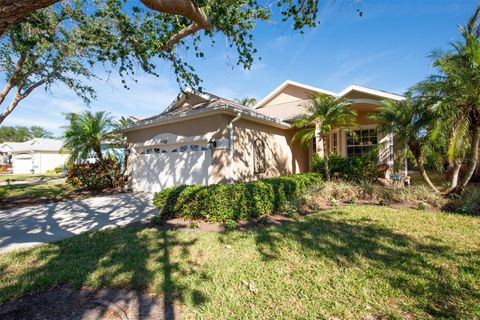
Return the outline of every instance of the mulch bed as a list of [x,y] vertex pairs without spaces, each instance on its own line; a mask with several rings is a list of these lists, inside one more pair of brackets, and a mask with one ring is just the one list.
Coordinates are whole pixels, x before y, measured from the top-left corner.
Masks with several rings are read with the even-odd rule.
[[80,200],[88,198],[93,196],[100,195],[107,195],[128,192],[123,190],[117,189],[106,189],[101,191],[74,190],[65,195],[58,196],[40,197],[36,197],[14,196],[8,197],[2,201],[0,201],[0,209],[6,209],[15,208],[34,205],[45,204],[55,202],[70,200]]
[[179,310],[178,306],[169,304],[159,297],[132,290],[114,288],[95,290],[89,288],[75,289],[68,286],[58,286],[34,294],[28,295],[16,300],[0,304],[0,320],[73,320],[77,319],[88,320],[133,320],[142,319],[146,320],[171,319],[178,319]]
[[[156,228],[160,230],[180,230],[178,231],[187,230],[197,232],[211,231],[216,232],[221,232],[229,230],[224,223],[213,223],[200,220],[196,221],[188,220],[180,218],[175,218],[156,223],[148,221],[134,223],[133,225]],[[238,222],[233,229],[236,230],[246,230],[271,225],[279,225],[296,220],[294,218],[280,213],[276,213],[278,214],[266,215],[260,217]]]

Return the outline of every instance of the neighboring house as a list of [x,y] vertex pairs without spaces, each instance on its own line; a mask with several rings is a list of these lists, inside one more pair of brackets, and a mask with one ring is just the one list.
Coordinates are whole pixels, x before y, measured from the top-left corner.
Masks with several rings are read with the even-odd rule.
[[320,92],[331,95],[346,97],[353,101],[352,108],[358,112],[358,126],[354,128],[358,139],[352,139],[343,129],[334,129],[329,138],[328,149],[345,156],[352,156],[364,153],[374,145],[382,143],[379,162],[393,164],[393,139],[391,135],[384,136],[376,130],[377,124],[368,117],[384,99],[403,100],[402,96],[386,92],[353,85],[337,94],[332,92],[291,81],[286,81],[263,99],[252,109],[211,94],[190,91],[182,94],[161,114],[139,121],[123,130],[127,138],[130,153],[128,169],[132,190],[155,191],[174,185],[191,184],[210,184],[251,180],[268,177],[305,172],[310,171],[313,152],[323,153],[321,141],[312,141],[312,145],[307,149],[290,142],[295,130],[290,126],[295,116],[306,112],[305,106],[310,95]]
[[63,144],[62,140],[41,138],[35,138],[25,142],[8,142],[0,143],[0,152],[2,156],[2,160],[6,164],[12,164],[13,174],[44,173],[63,165],[68,160],[69,154],[62,152]]

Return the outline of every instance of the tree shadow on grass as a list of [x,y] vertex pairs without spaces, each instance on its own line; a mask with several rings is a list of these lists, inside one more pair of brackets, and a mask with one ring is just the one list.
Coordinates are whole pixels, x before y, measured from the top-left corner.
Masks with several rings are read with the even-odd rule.
[[[196,272],[188,263],[178,263],[178,257],[172,258],[172,250],[180,250],[181,256],[188,256],[190,247],[195,244],[196,240],[187,241],[179,239],[176,232],[134,227],[127,227],[82,234],[72,238],[32,249],[13,253],[13,259],[29,263],[28,267],[12,276],[8,276],[9,267],[8,261],[0,262],[0,270],[4,271],[0,277],[0,301],[7,301],[25,294],[64,284],[77,288],[85,287],[96,290],[102,288],[124,288],[136,290],[140,293],[152,290],[160,295],[163,300],[163,319],[176,319],[178,309],[174,308],[175,303],[183,301],[187,293],[191,294],[194,303],[203,304],[208,300],[199,292],[187,292],[187,288],[179,283],[177,276],[187,272]],[[141,304],[148,300],[139,299],[138,314],[148,315],[150,306]]]
[[[318,259],[333,261],[338,267],[364,267],[373,268],[375,276],[389,283],[391,287],[399,289],[406,295],[415,301],[417,309],[434,318],[463,318],[472,312],[471,308],[480,300],[480,291],[478,285],[478,276],[480,272],[480,250],[461,252],[436,240],[429,239],[420,241],[410,236],[379,225],[368,219],[350,219],[341,217],[344,213],[340,210],[327,214],[310,216],[300,220],[263,228],[253,228],[252,230],[258,250],[264,260],[281,259],[285,250],[301,250],[302,254]],[[225,235],[221,235],[219,241],[227,241]]]

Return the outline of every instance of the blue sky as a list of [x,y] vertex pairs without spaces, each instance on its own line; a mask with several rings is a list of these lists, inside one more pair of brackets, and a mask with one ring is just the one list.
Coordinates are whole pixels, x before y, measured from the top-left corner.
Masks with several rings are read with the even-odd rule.
[[[228,98],[254,97],[260,99],[284,81],[289,79],[337,92],[351,84],[357,84],[401,94],[410,86],[432,72],[428,56],[433,48],[448,48],[448,43],[458,38],[457,25],[464,24],[477,5],[477,1],[420,0],[376,1],[362,0],[359,5],[365,14],[360,18],[356,12],[357,5],[352,5],[352,1],[338,1],[324,1],[320,13],[321,25],[315,29],[308,30],[302,35],[291,30],[287,24],[259,24],[254,32],[255,44],[259,52],[260,61],[256,61],[251,70],[243,70],[235,65],[235,51],[226,47],[225,40],[220,36],[215,47],[208,47],[204,59],[192,58],[191,62],[196,68],[203,81],[203,86],[208,92]],[[129,83],[131,90],[125,90],[117,76],[110,76],[108,81],[105,73],[100,69],[98,75],[104,79],[93,82],[99,98],[88,107],[78,98],[62,86],[53,87],[51,94],[38,90],[25,99],[3,124],[8,125],[41,125],[59,136],[65,123],[62,113],[89,109],[93,111],[106,110],[116,116],[125,115],[144,117],[160,113],[178,94],[179,88],[168,65],[158,61],[159,78],[139,74],[138,83]]]

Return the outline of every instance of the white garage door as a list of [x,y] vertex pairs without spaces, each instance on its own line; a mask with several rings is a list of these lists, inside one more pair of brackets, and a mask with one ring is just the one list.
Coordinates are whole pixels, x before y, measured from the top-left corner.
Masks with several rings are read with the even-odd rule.
[[155,192],[175,185],[208,184],[211,161],[211,151],[205,147],[197,144],[189,144],[170,147],[166,146],[159,148],[145,148],[132,159],[132,188],[136,191],[144,191]]
[[33,164],[31,155],[16,155],[12,160],[12,169],[14,174],[28,174],[32,173],[31,169],[32,171]]

